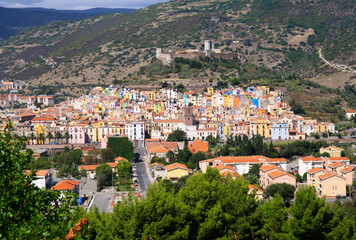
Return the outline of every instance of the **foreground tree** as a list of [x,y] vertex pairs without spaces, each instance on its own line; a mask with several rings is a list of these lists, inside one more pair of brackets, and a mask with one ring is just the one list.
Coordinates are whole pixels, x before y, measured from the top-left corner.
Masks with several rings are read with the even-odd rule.
[[35,178],[35,173],[33,170],[27,176],[23,167],[30,163],[32,154],[30,150],[23,148],[23,143],[21,139],[15,139],[11,134],[12,129],[11,124],[7,124],[5,130],[0,133],[0,216],[0,239],[63,239],[69,231],[70,227],[74,225],[78,220],[79,215],[72,211],[75,206],[75,196],[67,193],[62,197],[59,197],[60,193],[56,191],[50,191],[38,188],[31,183]]
[[253,215],[258,205],[254,196],[248,194],[248,187],[242,178],[234,180],[231,177],[223,178],[216,169],[209,168],[206,174],[197,174],[188,178],[185,185],[176,193],[166,190],[163,184],[153,184],[148,190],[146,197],[141,200],[137,199],[134,200],[130,199],[118,204],[111,215],[100,214],[96,211],[90,213],[88,219],[90,226],[88,238],[113,239],[213,239],[221,237],[226,237],[223,239],[233,239],[235,235],[240,239],[250,239],[252,236],[250,229],[253,219]]
[[276,184],[272,184],[268,186],[264,192],[267,198],[269,197],[273,197],[277,194],[278,194],[283,198],[285,203],[289,203],[290,200],[294,198],[295,187],[292,185],[284,183],[278,183]]
[[106,164],[99,165],[96,169],[96,173],[98,181],[97,186],[99,192],[102,189],[106,186],[108,186],[112,185],[112,170],[110,166],[109,165],[105,163]]

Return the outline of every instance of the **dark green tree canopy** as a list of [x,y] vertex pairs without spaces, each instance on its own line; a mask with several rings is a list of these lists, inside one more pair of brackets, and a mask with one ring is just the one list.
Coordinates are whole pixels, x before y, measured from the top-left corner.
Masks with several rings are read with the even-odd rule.
[[269,197],[273,197],[277,194],[281,196],[284,200],[285,202],[289,202],[290,200],[294,198],[294,194],[295,188],[294,186],[286,183],[275,183],[277,184],[272,184],[268,186],[264,192],[267,198]]
[[169,133],[167,140],[169,142],[174,142],[185,141],[187,140],[187,136],[186,132],[185,132],[181,130],[177,130],[173,131],[170,135]]
[[81,215],[76,213],[75,196],[66,192],[62,198],[59,192],[37,188],[32,182],[35,178],[35,172],[32,170],[30,174],[26,175],[24,167],[29,164],[32,159],[32,150],[24,149],[22,140],[18,138],[14,138],[11,133],[12,129],[11,124],[7,124],[5,130],[0,132],[0,215],[0,239],[64,239],[68,232]]
[[114,138],[110,137],[108,140],[107,148],[112,150],[116,157],[120,156],[129,160],[133,160],[134,156],[134,151],[133,144],[131,143],[127,137],[118,138]]
[[99,165],[96,169],[96,173],[98,184],[98,190],[101,190],[104,186],[108,186],[112,185],[112,169],[107,163]]

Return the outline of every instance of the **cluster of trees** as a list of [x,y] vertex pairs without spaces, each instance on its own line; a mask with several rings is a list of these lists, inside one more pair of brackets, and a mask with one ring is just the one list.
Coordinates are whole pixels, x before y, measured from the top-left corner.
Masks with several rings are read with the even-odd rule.
[[30,183],[35,179],[35,173],[33,170],[28,177],[25,173],[25,167],[32,161],[32,151],[24,148],[22,139],[14,137],[11,133],[12,130],[11,125],[7,125],[4,131],[0,131],[0,183],[0,239],[64,239],[71,227],[75,225],[84,214],[82,210],[76,207],[75,196],[69,193],[64,192],[60,198],[60,192],[41,189]]
[[260,135],[256,135],[249,139],[248,136],[244,135],[242,136],[236,136],[233,138],[228,138],[226,144],[221,148],[216,151],[217,155],[227,156],[231,155],[232,156],[244,156],[259,155],[263,155],[269,157],[278,157],[279,155],[278,151],[273,147],[272,143],[268,144],[263,143],[263,139]]
[[174,142],[187,141],[187,135],[185,131],[180,130],[176,130],[174,131],[168,135],[167,140],[167,142]]
[[119,191],[129,190],[131,189],[132,177],[131,179],[132,168],[132,164],[129,162],[125,160],[121,160],[123,161],[118,162],[117,167],[117,183],[118,189]]
[[41,157],[37,159],[31,159],[31,160],[28,164],[27,163],[25,168],[28,169],[40,170],[41,169],[50,169],[52,166],[52,159],[48,157]]
[[115,156],[113,157],[117,157],[120,156],[129,160],[130,161],[134,159],[134,148],[132,142],[131,143],[127,137],[122,137],[118,138],[110,137],[108,140],[107,149],[109,149],[113,152]]
[[113,184],[113,175],[112,168],[106,163],[99,165],[96,169],[97,183],[97,187],[98,191],[102,190],[105,186],[109,186]]
[[68,177],[76,177],[80,176],[80,172],[78,167],[81,163],[82,154],[82,150],[81,149],[77,149],[71,150],[67,147],[64,151],[56,153],[53,158],[54,166],[58,169],[57,173],[57,177],[63,177],[61,176]]
[[93,150],[89,150],[87,155],[84,158],[84,162],[86,165],[97,164],[102,164],[108,162],[113,162],[115,157],[115,156],[114,152],[110,149],[100,149],[102,150],[95,149],[91,149]]
[[[225,178],[220,175],[218,170],[209,168],[206,174],[199,173],[182,180],[181,186],[164,181],[153,185],[149,188],[146,197],[141,200],[137,199],[130,199],[118,204],[112,214],[103,214],[96,210],[89,213],[88,218],[89,226],[86,237],[90,238],[111,239],[115,238],[120,239],[336,239],[352,239],[356,237],[356,233],[354,216],[352,216],[337,205],[332,206],[326,203],[324,199],[318,198],[314,187],[301,187],[296,193],[295,201],[287,208],[284,199],[272,189],[270,194],[274,196],[262,203],[258,201],[253,194],[249,194],[249,189],[246,181],[242,178],[233,179],[229,177]],[[285,190],[287,199],[289,191]]]

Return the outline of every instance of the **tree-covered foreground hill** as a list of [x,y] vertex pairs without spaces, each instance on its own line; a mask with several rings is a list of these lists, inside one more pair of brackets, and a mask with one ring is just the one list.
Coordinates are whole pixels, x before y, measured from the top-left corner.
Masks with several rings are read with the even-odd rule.
[[79,208],[75,207],[74,196],[68,194],[65,198],[60,198],[59,193],[46,190],[41,190],[30,184],[33,176],[27,177],[23,170],[24,166],[31,160],[31,153],[23,150],[22,141],[14,138],[11,134],[11,128],[7,127],[4,131],[0,131],[0,239],[7,239],[188,239],[325,239],[356,239],[355,213],[356,207],[355,201],[343,204],[328,205],[324,199],[317,198],[314,187],[302,187],[296,193],[295,201],[287,208],[282,198],[278,195],[264,202],[256,200],[254,193],[249,194],[248,182],[242,178],[222,177],[216,169],[208,169],[206,174],[198,173],[190,177],[177,189],[170,191],[166,189],[164,182],[154,184],[148,189],[146,197],[142,199],[130,198],[118,204],[110,214],[100,213],[96,210],[86,213]]
[[163,184],[155,184],[147,191],[147,197],[141,200],[128,200],[117,205],[112,214],[100,214],[97,210],[89,213],[88,217],[89,227],[85,237],[90,239],[235,239],[356,239],[355,220],[344,216],[343,210],[337,205],[333,206],[326,204],[324,199],[317,198],[314,188],[308,187],[300,188],[296,193],[296,199],[289,209],[285,206],[283,199],[279,196],[261,203],[255,199],[254,194],[248,194],[249,189],[247,183],[241,178],[234,180],[230,177],[226,178],[222,177],[216,169],[209,169],[206,174],[198,174],[190,177],[185,184],[177,193],[167,192]]

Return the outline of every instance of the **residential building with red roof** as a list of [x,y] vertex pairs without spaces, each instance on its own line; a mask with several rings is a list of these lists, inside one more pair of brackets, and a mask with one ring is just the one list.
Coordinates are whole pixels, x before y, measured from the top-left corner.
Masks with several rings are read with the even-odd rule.
[[204,153],[208,153],[209,149],[209,145],[208,141],[203,141],[200,139],[196,139],[193,141],[188,142],[188,148],[191,152],[195,154],[195,153],[200,152]]
[[57,191],[70,191],[74,193],[79,194],[79,182],[67,179],[58,183],[54,186],[50,189],[52,190]]
[[333,197],[340,196],[346,196],[346,180],[345,178],[340,176],[335,173],[326,173],[320,176],[319,177],[319,186],[316,186],[317,191],[319,196]]
[[174,164],[167,165],[166,168],[166,178],[171,180],[174,181],[181,177],[189,175],[189,170],[186,166],[186,165],[179,163],[172,163]]

